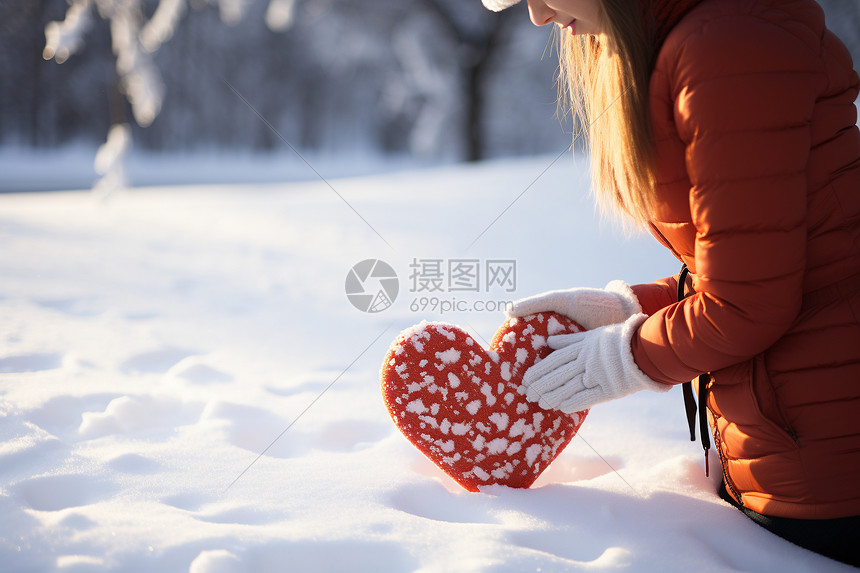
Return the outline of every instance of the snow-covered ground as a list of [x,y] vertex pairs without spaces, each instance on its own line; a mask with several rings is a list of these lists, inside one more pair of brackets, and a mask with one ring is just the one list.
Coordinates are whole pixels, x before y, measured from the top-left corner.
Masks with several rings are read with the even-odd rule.
[[[305,162],[288,149],[284,148],[267,153],[244,150],[199,150],[191,152],[161,153],[130,149],[123,165],[128,183],[134,187],[195,184],[264,183],[306,180],[315,176]],[[0,145],[0,193],[90,189],[100,176],[93,167],[98,147],[83,142],[70,144],[53,149],[35,149],[18,145]],[[432,159],[422,159],[406,155],[395,158],[357,151],[354,155],[303,152],[304,158],[316,169],[331,177],[362,176],[429,167],[434,164]]]
[[[468,311],[475,303],[508,300],[551,288],[580,285],[601,286],[614,277],[638,282],[676,273],[677,262],[648,236],[626,240],[598,222],[587,195],[583,165],[564,156],[529,188],[554,157],[308,183],[138,188],[99,201],[88,192],[0,194],[0,568],[5,571],[379,572],[672,571],[831,572],[853,570],[773,537],[718,499],[703,472],[700,447],[688,441],[680,391],[631,397],[595,408],[574,440],[531,490],[492,487],[481,493],[467,493],[422,456],[394,427],[380,398],[378,374],[384,352],[400,330],[424,319],[452,321],[487,341],[504,318],[501,312]],[[435,261],[516,261],[517,284],[481,286],[481,291],[417,292]],[[380,313],[365,313],[352,306],[343,289],[351,266],[369,257],[386,260],[401,279],[394,305]],[[461,304],[462,312],[431,312],[430,297]]]

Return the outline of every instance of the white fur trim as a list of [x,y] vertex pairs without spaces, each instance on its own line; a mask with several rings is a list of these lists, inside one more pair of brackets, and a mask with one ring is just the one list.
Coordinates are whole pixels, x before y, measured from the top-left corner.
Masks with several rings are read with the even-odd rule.
[[497,12],[506,9],[516,4],[521,0],[482,0],[483,5],[488,9],[492,11]]

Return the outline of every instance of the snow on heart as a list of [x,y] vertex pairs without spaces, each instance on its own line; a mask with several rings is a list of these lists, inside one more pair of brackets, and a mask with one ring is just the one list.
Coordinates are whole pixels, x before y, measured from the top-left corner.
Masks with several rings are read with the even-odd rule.
[[545,410],[527,401],[521,379],[527,368],[551,352],[545,339],[551,335],[582,331],[580,326],[563,316],[552,313],[539,313],[528,317],[508,319],[497,332],[487,351],[458,326],[437,322],[423,322],[400,333],[386,354],[381,371],[382,392],[385,403],[396,425],[411,442],[438,466],[469,491],[478,491],[480,486],[498,484],[513,487],[529,487],[575,435],[585,418],[587,410],[569,415],[553,410]]

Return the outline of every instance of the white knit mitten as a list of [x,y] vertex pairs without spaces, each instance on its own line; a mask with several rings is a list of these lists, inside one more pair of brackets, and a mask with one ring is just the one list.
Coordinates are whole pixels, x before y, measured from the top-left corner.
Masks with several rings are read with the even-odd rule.
[[519,317],[549,311],[558,313],[566,316],[588,330],[611,324],[623,322],[633,315],[642,312],[638,299],[630,287],[620,279],[608,283],[604,289],[586,288],[579,288],[551,291],[516,301],[507,312],[508,316]]
[[583,332],[548,337],[548,345],[555,350],[545,358],[528,369],[524,375],[523,383],[528,401],[535,402],[544,409],[556,409],[569,413],[588,409],[595,405],[645,389],[660,392],[668,391],[672,386],[653,381],[639,369],[632,356],[631,339],[641,323],[648,318],[643,314],[635,314],[621,324],[614,324]]

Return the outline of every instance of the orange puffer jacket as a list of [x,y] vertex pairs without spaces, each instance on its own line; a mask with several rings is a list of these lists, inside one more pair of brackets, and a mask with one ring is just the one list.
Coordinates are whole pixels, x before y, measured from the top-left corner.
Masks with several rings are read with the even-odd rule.
[[825,27],[823,11],[813,0],[704,0],[686,14],[667,36],[658,57],[650,84],[651,113],[658,150],[658,207],[651,225],[653,234],[691,269],[693,294],[677,303],[675,278],[633,287],[649,316],[633,341],[634,358],[641,369],[654,380],[675,384],[711,372],[708,407],[729,493],[747,508],[767,515],[815,519],[860,515],[860,132],[857,127],[858,78],[846,47]]

